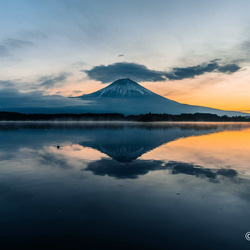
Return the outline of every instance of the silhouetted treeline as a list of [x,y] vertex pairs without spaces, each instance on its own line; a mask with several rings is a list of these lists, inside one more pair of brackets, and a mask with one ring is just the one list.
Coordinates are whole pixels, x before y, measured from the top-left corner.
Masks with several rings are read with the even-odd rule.
[[149,114],[133,115],[127,116],[126,118],[130,120],[136,121],[147,122],[152,121],[150,122],[159,121],[215,121],[213,122],[222,121],[246,122],[250,122],[250,116],[236,116],[230,117],[225,115],[223,116],[219,116],[215,114],[205,113],[184,114],[177,115],[163,114],[155,114],[147,113]]
[[0,112],[0,121],[132,121],[145,122],[168,121],[204,121],[225,122],[229,121],[238,122],[250,122],[250,116],[235,116],[231,117],[227,116],[219,116],[215,114],[206,113],[184,114],[177,115],[163,114],[155,114],[147,113],[149,114],[132,115],[126,116],[122,114],[116,113],[101,113],[97,114],[93,113],[73,114],[66,113],[64,114],[28,114],[13,112]]

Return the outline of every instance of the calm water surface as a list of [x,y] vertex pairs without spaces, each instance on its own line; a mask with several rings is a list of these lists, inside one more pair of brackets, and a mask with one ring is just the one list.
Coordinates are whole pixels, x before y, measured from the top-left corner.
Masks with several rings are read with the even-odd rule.
[[34,249],[57,249],[163,249],[250,249],[250,241],[245,240],[245,234],[250,231],[250,123],[181,123],[177,124],[161,123],[154,124],[84,123],[0,123],[0,245],[18,247],[26,244]]

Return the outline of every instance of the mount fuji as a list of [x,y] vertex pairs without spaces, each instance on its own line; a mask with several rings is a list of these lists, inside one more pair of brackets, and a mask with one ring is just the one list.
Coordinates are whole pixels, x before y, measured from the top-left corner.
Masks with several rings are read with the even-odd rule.
[[108,86],[102,89],[86,96],[91,97],[103,97],[124,98],[133,97],[152,96],[156,95],[156,94],[149,90],[143,87],[137,83],[128,78],[126,79],[120,79],[114,82]]
[[135,115],[149,113],[163,113],[177,115],[183,113],[210,113],[219,115],[223,115],[232,116],[239,115],[243,116],[248,114],[239,112],[229,111],[225,111],[206,107],[183,104],[177,102],[166,98],[155,93],[145,88],[129,78],[117,80],[108,86],[93,93],[75,97],[79,99],[88,101],[92,104],[87,106],[84,112],[102,113],[122,113],[126,115],[134,114]]

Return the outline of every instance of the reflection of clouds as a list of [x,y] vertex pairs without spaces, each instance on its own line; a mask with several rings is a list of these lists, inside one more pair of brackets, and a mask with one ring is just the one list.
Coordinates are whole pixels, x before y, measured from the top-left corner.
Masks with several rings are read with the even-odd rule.
[[107,141],[106,145],[96,145],[95,148],[101,152],[109,156],[119,162],[130,162],[136,159],[151,149],[149,146],[145,147],[143,145],[139,144],[140,145],[134,144],[122,144],[110,145]]
[[1,153],[0,151],[0,161],[11,160],[13,158],[15,158],[15,154],[9,153]]
[[103,176],[106,175],[120,179],[133,179],[138,178],[139,175],[144,175],[148,173],[149,171],[162,170],[167,169],[163,166],[165,162],[161,161],[151,160],[152,161],[136,160],[135,161],[128,163],[120,163],[110,159],[106,158],[102,158],[102,159],[97,161],[91,162],[88,165],[86,169],[81,169],[83,170],[92,171],[95,175],[99,175]]
[[172,171],[172,174],[182,174],[191,175],[201,179],[205,178],[211,182],[216,183],[220,182],[221,177],[225,177],[235,181],[236,180],[241,181],[242,180],[238,178],[238,173],[236,170],[227,168],[213,169],[205,168],[201,166],[190,163],[188,163],[169,161],[165,166]]
[[206,169],[200,166],[195,165],[191,163],[175,162],[171,161],[166,164],[166,167],[172,170],[172,174],[181,174],[192,175],[198,177],[206,177],[211,179],[215,179],[217,174],[210,169]]
[[174,175],[178,174],[182,174],[194,176],[198,178],[205,179],[215,183],[219,182],[219,177],[222,176],[228,178],[233,179],[238,177],[238,172],[233,169],[224,168],[218,169],[211,169],[196,165],[192,163],[179,162],[171,161],[166,163],[160,160],[140,160],[138,159],[132,162],[126,163],[122,163],[106,158],[102,158],[101,160],[95,161],[88,164],[87,168],[81,170],[92,171],[96,175],[104,176],[106,175],[120,179],[133,179],[137,178],[141,175],[145,175],[152,171],[166,170],[170,170],[170,173]]
[[[89,149],[84,150],[82,147],[74,144],[73,145],[69,145],[61,146],[59,149],[55,146],[51,146],[45,147],[40,150],[30,150],[30,154],[32,158],[37,160],[36,161],[40,164],[37,166],[46,166],[51,168],[55,168],[63,170],[76,170],[86,165],[86,162],[89,162],[90,159],[86,157],[86,153],[88,153]],[[93,148],[89,150],[93,151]],[[95,161],[98,158],[94,158]]]
[[219,169],[217,172],[218,175],[221,175],[229,178],[233,178],[237,176],[237,174],[238,174],[236,170],[232,169]]

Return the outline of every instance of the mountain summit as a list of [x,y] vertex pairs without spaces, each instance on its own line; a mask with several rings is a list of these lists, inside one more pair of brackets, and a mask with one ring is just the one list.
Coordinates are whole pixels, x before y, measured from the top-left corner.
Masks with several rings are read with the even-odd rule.
[[121,97],[133,97],[144,96],[155,95],[155,93],[154,93],[128,78],[124,79],[121,79],[117,80],[108,86],[100,90],[85,96],[92,97],[114,97],[112,98]]

